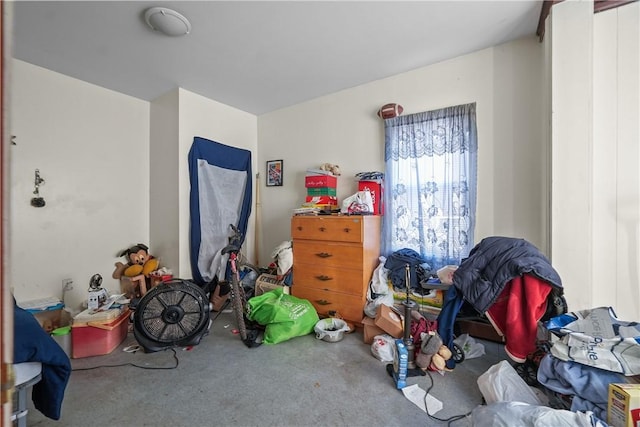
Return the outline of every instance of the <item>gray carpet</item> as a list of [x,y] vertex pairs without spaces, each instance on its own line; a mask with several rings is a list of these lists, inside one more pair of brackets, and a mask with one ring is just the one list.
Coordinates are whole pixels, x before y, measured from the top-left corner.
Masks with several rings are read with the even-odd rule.
[[[209,334],[190,350],[180,348],[152,353],[127,353],[122,349],[136,342],[131,332],[121,346],[108,355],[72,360],[73,372],[65,395],[61,420],[49,420],[31,406],[28,415],[28,426],[305,426],[309,425],[336,426],[439,426],[448,424],[431,418],[396,389],[393,379],[386,373],[385,364],[374,357],[360,332],[349,334],[340,342],[330,343],[316,339],[313,334],[297,338],[278,344],[248,349],[233,332],[234,325],[232,314],[224,311],[214,322]],[[476,379],[492,365],[507,358],[502,345],[481,340],[488,353],[480,358],[465,360],[451,372],[409,377],[408,384],[417,384],[425,391],[433,383],[430,394],[443,402],[445,408],[433,415],[441,419],[467,413],[483,401]],[[472,422],[467,418],[451,424],[455,426],[469,426]]]

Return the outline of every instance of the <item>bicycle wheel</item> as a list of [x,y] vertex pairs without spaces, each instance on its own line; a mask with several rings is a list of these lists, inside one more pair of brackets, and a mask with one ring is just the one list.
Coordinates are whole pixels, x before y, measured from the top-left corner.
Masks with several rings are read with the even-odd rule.
[[233,310],[236,320],[237,327],[241,338],[244,342],[247,338],[247,332],[244,314],[245,313],[246,299],[245,293],[243,287],[239,281],[238,276],[234,274],[231,281],[232,303]]

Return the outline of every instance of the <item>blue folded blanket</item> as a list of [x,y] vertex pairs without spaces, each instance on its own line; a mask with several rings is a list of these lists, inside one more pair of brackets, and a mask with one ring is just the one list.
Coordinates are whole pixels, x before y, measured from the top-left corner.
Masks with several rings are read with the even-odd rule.
[[573,396],[571,408],[572,411],[592,411],[596,417],[602,420],[607,420],[607,409],[608,389],[609,383],[626,383],[628,378],[623,375],[574,362],[563,361],[547,353],[542,359],[538,368],[537,379],[542,385],[553,391],[563,394]]

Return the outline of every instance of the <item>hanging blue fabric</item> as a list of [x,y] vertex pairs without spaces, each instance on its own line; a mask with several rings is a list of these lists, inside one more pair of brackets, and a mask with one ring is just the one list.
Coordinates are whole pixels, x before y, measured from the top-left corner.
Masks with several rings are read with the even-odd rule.
[[228,255],[223,256],[219,251],[228,244],[228,238],[231,231],[229,225],[234,223],[242,233],[244,239],[252,206],[252,185],[251,152],[247,150],[229,146],[200,137],[195,137],[188,155],[189,171],[191,188],[190,193],[190,254],[193,279],[200,287],[210,282],[216,277],[222,280],[225,275]]

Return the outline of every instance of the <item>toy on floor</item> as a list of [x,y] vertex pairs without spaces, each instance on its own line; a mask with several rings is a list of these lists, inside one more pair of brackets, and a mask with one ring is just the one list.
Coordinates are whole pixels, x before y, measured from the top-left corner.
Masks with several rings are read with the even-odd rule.
[[416,356],[416,365],[424,370],[439,371],[447,371],[451,370],[446,367],[446,361],[452,358],[452,352],[443,342],[437,332],[423,334],[420,351]]

